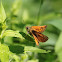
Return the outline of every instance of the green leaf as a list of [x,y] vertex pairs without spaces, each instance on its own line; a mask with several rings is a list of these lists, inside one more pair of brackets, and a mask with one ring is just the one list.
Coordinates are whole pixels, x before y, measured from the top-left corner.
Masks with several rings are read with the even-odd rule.
[[23,32],[20,32],[20,33],[26,40],[34,42],[33,41],[35,40],[30,36],[28,35]]
[[61,32],[58,40],[55,46],[55,50],[58,56],[60,62],[62,62],[62,32]]
[[1,44],[0,45],[0,56],[1,62],[9,62],[9,50],[8,46]]
[[31,52],[42,53],[47,53],[51,51],[45,51],[47,50],[40,49],[36,47],[29,46],[25,46],[24,49],[25,52]]
[[7,30],[6,30],[3,35],[3,38],[5,36],[16,37],[22,38],[22,36],[19,32],[19,31]]
[[5,21],[6,17],[5,11],[1,2],[0,9],[0,23],[3,23]]
[[33,59],[31,60],[26,61],[28,62],[39,62],[39,60],[37,59]]
[[15,62],[19,62],[19,56],[18,56],[15,54],[11,52],[10,53],[10,60],[12,60],[12,61],[9,62],[14,62],[12,59],[16,60],[15,61]]
[[6,22],[5,22],[1,24],[3,25],[2,26],[1,37],[1,39],[7,27],[6,24]]
[[56,27],[60,30],[62,31],[62,19],[57,19],[49,21],[46,23],[54,25]]

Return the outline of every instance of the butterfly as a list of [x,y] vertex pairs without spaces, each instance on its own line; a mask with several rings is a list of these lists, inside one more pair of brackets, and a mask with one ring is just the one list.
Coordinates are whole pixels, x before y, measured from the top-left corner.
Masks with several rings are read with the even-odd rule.
[[27,26],[26,29],[28,33],[34,37],[37,47],[39,44],[39,42],[46,42],[48,39],[48,37],[42,34],[45,30],[47,26],[45,25],[43,26],[30,26],[32,27]]

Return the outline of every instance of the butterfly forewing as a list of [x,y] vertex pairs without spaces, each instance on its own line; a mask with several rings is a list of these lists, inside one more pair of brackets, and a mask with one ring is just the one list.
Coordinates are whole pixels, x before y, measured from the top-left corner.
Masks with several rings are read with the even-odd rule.
[[32,26],[31,28],[31,32],[33,30],[37,32],[41,32],[40,33],[44,32],[47,26],[45,25],[43,26]]

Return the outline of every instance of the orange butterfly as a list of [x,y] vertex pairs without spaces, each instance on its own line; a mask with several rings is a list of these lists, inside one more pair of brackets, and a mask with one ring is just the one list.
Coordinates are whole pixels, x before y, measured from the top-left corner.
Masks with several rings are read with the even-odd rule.
[[45,30],[47,26],[45,25],[43,26],[33,26],[31,27],[27,26],[26,29],[30,35],[32,35],[34,38],[37,46],[38,44],[39,46],[39,42],[46,42],[48,39],[48,37],[42,34]]

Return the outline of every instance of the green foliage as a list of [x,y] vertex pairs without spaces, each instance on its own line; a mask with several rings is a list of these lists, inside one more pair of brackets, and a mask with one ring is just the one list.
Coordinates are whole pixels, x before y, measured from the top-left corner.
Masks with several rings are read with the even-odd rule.
[[[2,3],[0,0],[0,58],[1,62],[60,62],[58,61],[62,62],[62,56],[61,58],[62,54],[62,1],[60,0],[47,0],[49,1],[45,0],[2,0]],[[45,43],[39,42],[39,46],[36,46],[35,40],[34,39],[31,35],[27,34],[26,28],[24,27],[29,26],[41,26],[43,25],[47,25],[47,27],[44,33],[43,34],[47,36],[48,36],[49,40],[48,38],[48,41],[44,42]]]
[[29,46],[25,46],[24,51],[27,52],[31,52],[42,53],[47,53],[51,51],[48,51],[41,49],[34,47]]
[[9,54],[10,52],[8,46],[1,44],[0,45],[0,56],[1,62],[9,62]]
[[0,4],[0,23],[3,23],[5,21],[6,17],[5,11],[3,7],[2,2]]
[[62,27],[61,29],[62,25],[62,18],[58,18],[60,19],[54,19],[53,21],[49,21],[46,23],[51,24],[57,28],[62,31]]
[[19,31],[7,30],[6,30],[3,35],[3,37],[6,36],[17,37],[22,38],[21,33],[20,35]]
[[61,32],[58,40],[55,47],[55,50],[58,55],[59,61],[62,62],[62,58],[61,60],[62,56],[62,32]]

